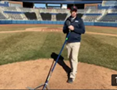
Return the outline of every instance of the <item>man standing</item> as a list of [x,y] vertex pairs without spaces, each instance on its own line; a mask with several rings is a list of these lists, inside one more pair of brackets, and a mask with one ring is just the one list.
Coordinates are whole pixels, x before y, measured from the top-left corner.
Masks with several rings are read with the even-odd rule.
[[[67,41],[66,48],[67,46],[68,53],[68,57],[70,62],[71,68],[70,76],[69,77],[67,82],[70,83],[72,83],[75,79],[77,72],[78,59],[78,55],[79,51],[81,38],[81,34],[84,34],[85,32],[85,27],[82,19],[77,16],[77,7],[75,6],[73,6],[70,11],[71,13],[71,14],[66,20],[64,24],[63,31],[66,35],[67,34],[70,32],[70,35]],[[69,22],[71,23],[67,24],[68,20]]]

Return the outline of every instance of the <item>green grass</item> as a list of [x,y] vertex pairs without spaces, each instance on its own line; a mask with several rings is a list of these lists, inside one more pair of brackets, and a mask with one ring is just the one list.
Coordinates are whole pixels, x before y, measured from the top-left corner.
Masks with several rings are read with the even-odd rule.
[[106,67],[112,69],[117,70],[117,60],[116,62],[117,54],[116,56],[117,48],[117,37],[103,36],[99,35],[101,36],[97,35],[89,35],[87,34],[82,37],[82,42],[80,50],[79,59],[80,62],[84,62],[86,63],[93,64]]
[[91,27],[86,27],[87,31],[92,32],[104,33],[109,34],[117,34],[117,28],[104,27],[98,27],[100,28],[96,27],[92,26],[94,27],[89,26]]
[[6,34],[1,34],[0,37],[0,46],[1,44],[0,51],[0,65],[10,63],[17,62],[21,61],[30,60],[41,58],[50,58],[51,53],[54,52],[59,53],[60,47],[61,49],[62,44],[64,41],[64,34],[60,33],[41,32],[26,32],[22,33]]
[[[35,60],[41,58],[50,58],[51,53],[54,52],[58,54],[62,46],[65,39],[65,35],[63,33],[59,32],[24,32],[22,33],[9,33],[0,34],[0,65],[2,65],[10,63],[24,61],[31,60]],[[106,36],[100,35],[96,35],[84,34],[83,36],[82,34],[82,39],[81,46],[79,54],[79,61],[82,62],[86,63],[93,64],[109,68],[115,70],[117,70],[117,60],[116,62],[117,54],[116,56],[117,48],[117,37]],[[67,58],[67,51],[65,47],[62,55],[66,60]]]

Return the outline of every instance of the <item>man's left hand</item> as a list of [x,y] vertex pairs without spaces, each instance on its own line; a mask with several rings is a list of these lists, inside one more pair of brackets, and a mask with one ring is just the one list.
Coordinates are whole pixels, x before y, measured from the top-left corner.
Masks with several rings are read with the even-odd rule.
[[70,25],[68,28],[73,31],[74,30],[74,26]]

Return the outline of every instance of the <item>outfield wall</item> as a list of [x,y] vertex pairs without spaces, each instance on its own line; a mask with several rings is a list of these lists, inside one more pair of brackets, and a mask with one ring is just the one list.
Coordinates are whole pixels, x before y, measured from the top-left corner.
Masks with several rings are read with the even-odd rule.
[[111,23],[113,22],[85,22],[85,25],[88,26],[99,26],[112,27],[117,27],[117,22],[113,23],[115,22]]
[[[0,24],[64,24],[64,21],[43,21],[29,20],[0,20]],[[106,22],[84,22],[86,26],[100,26],[113,27],[117,27],[117,21],[116,23]]]
[[64,24],[64,21],[44,21],[30,20],[0,20],[0,24]]

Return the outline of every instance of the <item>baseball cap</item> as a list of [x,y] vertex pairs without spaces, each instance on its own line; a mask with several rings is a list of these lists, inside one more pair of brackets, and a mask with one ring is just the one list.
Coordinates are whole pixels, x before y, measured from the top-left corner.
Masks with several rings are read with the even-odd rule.
[[72,11],[76,11],[77,13],[77,7],[76,6],[72,6],[70,10]]

